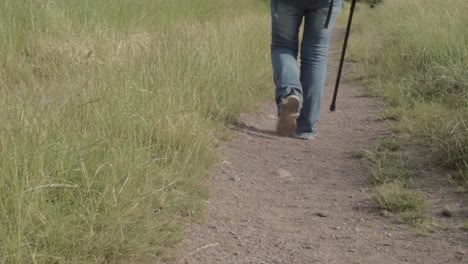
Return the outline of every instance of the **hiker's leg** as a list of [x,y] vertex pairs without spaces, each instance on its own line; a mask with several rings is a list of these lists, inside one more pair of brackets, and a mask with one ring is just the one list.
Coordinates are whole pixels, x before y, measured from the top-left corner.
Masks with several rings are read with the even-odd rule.
[[302,88],[299,75],[299,67],[297,63],[299,44],[298,34],[305,12],[305,0],[271,0],[272,33],[271,52],[272,62],[276,89],[275,98],[278,105],[280,105],[282,99],[289,94],[293,88],[300,99],[302,97]]
[[327,29],[325,25],[329,10],[330,0],[319,0],[307,2],[314,6],[309,6],[305,16],[303,41],[301,47],[301,82],[303,90],[303,104],[297,126],[296,134],[306,136],[312,136],[316,134],[316,123],[319,117],[321,104],[326,78],[327,62],[327,58],[330,36],[338,15],[341,10],[342,4],[342,0],[334,0],[333,12]]

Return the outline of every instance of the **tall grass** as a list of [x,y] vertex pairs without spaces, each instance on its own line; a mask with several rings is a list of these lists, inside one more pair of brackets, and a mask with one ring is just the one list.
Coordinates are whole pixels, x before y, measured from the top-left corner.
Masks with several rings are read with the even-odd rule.
[[103,0],[97,1],[47,0],[5,0],[0,3],[0,181],[0,263],[82,263],[125,262],[130,259],[155,258],[169,245],[181,238],[181,222],[202,212],[206,192],[202,182],[208,171],[218,160],[216,134],[223,129],[223,124],[254,105],[269,89],[268,13],[259,1],[193,0]]
[[468,2],[464,0],[454,0],[449,2],[420,0],[409,1],[399,0],[385,1],[373,9],[361,7],[358,12],[350,50],[350,54],[353,59],[361,61],[368,76],[370,85],[376,94],[385,98],[393,110],[389,111],[398,114],[394,117],[402,122],[406,130],[412,134],[416,140],[429,148],[435,160],[443,166],[461,171],[467,183],[468,161],[468,36],[466,29],[467,22]]

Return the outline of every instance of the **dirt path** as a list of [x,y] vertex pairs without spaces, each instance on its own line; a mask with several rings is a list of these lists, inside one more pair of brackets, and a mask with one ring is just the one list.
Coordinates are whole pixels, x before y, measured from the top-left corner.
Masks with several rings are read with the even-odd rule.
[[[209,220],[203,224],[188,224],[187,237],[181,245],[176,263],[331,263],[468,263],[466,238],[458,230],[438,232],[425,237],[416,235],[414,229],[406,226],[392,224],[383,217],[369,211],[367,170],[361,161],[352,158],[351,152],[364,147],[370,147],[375,139],[388,135],[382,122],[377,116],[378,109],[372,99],[360,96],[364,92],[363,88],[343,83],[336,113],[327,112],[339,57],[339,47],[333,47],[330,53],[329,78],[327,92],[317,138],[310,142],[278,137],[274,134],[276,108],[273,103],[268,104],[263,110],[241,116],[238,128],[241,135],[225,145],[224,160],[212,180],[212,196],[208,203]],[[334,35],[335,41],[343,30],[338,28]]]

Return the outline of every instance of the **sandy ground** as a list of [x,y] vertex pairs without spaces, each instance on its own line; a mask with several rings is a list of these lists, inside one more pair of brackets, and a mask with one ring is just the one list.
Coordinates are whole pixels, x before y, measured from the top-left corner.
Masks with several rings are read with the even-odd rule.
[[[338,63],[341,43],[338,38],[343,34],[343,29],[339,28],[334,32],[333,41],[338,44],[330,50],[329,77],[318,136],[313,142],[275,136],[276,111],[274,103],[270,102],[257,112],[241,115],[236,129],[239,134],[234,140],[224,144],[224,162],[216,169],[211,182],[211,199],[207,201],[208,219],[204,224],[191,223],[187,225],[187,237],[175,250],[178,256],[174,263],[328,263],[468,263],[468,233],[459,228],[441,229],[426,236],[417,235],[414,227],[394,224],[373,210],[369,199],[370,187],[366,180],[369,170],[363,161],[353,158],[353,151],[371,146],[377,138],[390,136],[378,114],[379,108],[374,99],[362,96],[366,89],[345,81],[341,87],[336,112],[332,113],[328,110]],[[435,190],[429,196],[437,196],[439,191]]]

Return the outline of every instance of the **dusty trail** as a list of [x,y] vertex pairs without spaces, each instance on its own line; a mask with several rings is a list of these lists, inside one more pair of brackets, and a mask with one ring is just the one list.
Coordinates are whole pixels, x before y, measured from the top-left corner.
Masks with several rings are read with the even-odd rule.
[[[369,211],[367,170],[361,161],[352,158],[352,152],[358,149],[371,146],[373,141],[388,134],[377,115],[378,109],[372,99],[361,96],[365,89],[343,82],[336,113],[327,112],[339,57],[340,47],[335,46],[330,51],[329,79],[323,112],[319,125],[318,137],[310,142],[278,137],[274,133],[276,109],[272,102],[260,111],[241,116],[238,127],[240,134],[236,139],[225,144],[224,161],[216,171],[211,184],[212,196],[208,203],[209,220],[203,224],[188,224],[187,237],[179,247],[177,263],[342,263],[468,263],[466,238],[458,230],[441,232],[425,237],[417,236],[411,227],[390,224],[385,218]],[[332,37],[336,40],[343,33],[343,29],[337,29]]]

